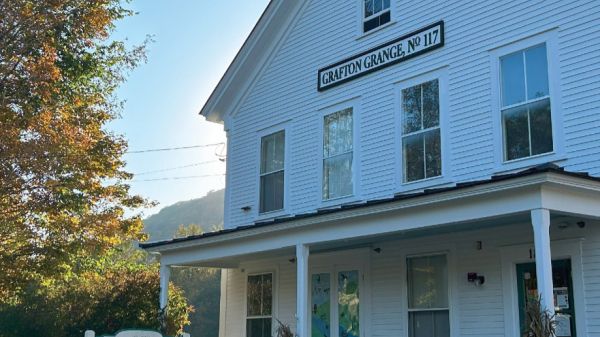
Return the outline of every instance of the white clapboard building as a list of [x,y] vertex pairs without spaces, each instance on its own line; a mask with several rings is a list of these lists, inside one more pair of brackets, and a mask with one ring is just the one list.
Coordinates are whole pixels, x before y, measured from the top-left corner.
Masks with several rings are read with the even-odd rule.
[[[270,337],[280,322],[290,325],[299,337],[410,337],[523,336],[526,304],[540,294],[543,307],[556,313],[557,336],[600,336],[600,42],[600,1],[527,1],[273,0],[200,113],[210,121],[222,124],[228,135],[225,231],[143,245],[146,250],[160,254],[163,290],[172,266],[205,266],[222,268],[220,337]],[[160,294],[164,306],[167,293]]]

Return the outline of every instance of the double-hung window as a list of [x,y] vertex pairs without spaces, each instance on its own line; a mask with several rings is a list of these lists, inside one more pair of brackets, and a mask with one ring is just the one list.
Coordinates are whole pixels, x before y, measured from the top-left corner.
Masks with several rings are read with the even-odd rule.
[[247,304],[246,327],[246,337],[272,337],[272,324],[273,316],[272,312],[273,300],[273,274],[267,273],[268,274],[252,275],[248,276],[247,283]]
[[391,18],[390,0],[360,0],[364,2],[363,7],[364,7],[363,24],[363,32],[365,33],[378,27],[390,22]]
[[348,108],[331,114],[324,117],[323,161],[323,189],[322,194],[323,200],[329,200],[353,195],[353,108]]
[[553,142],[547,54],[546,44],[541,44],[536,46],[507,55],[500,58],[501,86],[501,109],[504,147],[504,160],[508,161],[553,152]]
[[262,137],[261,142],[260,180],[260,213],[265,213],[284,209],[284,180],[285,158],[285,132],[284,130]]
[[403,89],[401,93],[402,101],[402,126],[403,178],[404,182],[411,182],[441,176],[442,172],[442,164],[440,120],[439,80],[435,79],[418,85]]
[[432,255],[434,256],[413,257],[407,258],[408,284],[408,325],[409,337],[450,337],[448,279],[448,272],[447,259],[446,255]]

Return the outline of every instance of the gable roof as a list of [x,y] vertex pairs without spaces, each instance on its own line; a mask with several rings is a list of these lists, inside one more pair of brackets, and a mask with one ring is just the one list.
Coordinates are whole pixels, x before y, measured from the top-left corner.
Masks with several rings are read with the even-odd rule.
[[210,121],[223,124],[226,120],[228,115],[236,111],[239,105],[274,53],[292,25],[294,19],[300,11],[306,0],[271,0],[255,26],[199,113]]

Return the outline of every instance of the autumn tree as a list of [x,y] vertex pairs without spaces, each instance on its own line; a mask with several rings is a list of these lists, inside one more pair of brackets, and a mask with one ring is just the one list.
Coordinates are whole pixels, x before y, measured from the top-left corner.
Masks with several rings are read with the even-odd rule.
[[62,274],[72,269],[82,255],[100,254],[123,240],[141,239],[142,220],[127,209],[136,209],[146,202],[140,197],[131,195],[127,181],[132,176],[124,170],[123,155],[128,149],[124,138],[107,130],[107,123],[118,117],[122,105],[115,96],[115,91],[128,71],[144,60],[144,46],[129,48],[121,41],[110,39],[116,21],[132,14],[120,0],[0,0],[0,271],[0,299],[15,294],[31,281],[43,277]]

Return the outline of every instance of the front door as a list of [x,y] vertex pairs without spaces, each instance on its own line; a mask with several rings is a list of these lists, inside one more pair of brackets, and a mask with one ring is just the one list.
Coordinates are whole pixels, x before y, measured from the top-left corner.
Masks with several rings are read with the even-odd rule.
[[339,270],[332,272],[312,273],[310,282],[311,294],[311,337],[361,337],[360,320],[360,287],[362,279],[360,270],[349,268]]
[[[558,260],[552,261],[554,293],[554,299],[556,315],[556,337],[576,337],[575,322],[575,315],[573,289],[571,270],[571,260]],[[535,263],[525,263],[516,265],[517,273],[517,277],[519,304],[520,324],[522,336],[526,336],[525,333],[527,325],[526,316],[526,306],[529,301],[538,297],[537,285],[536,268]]]

